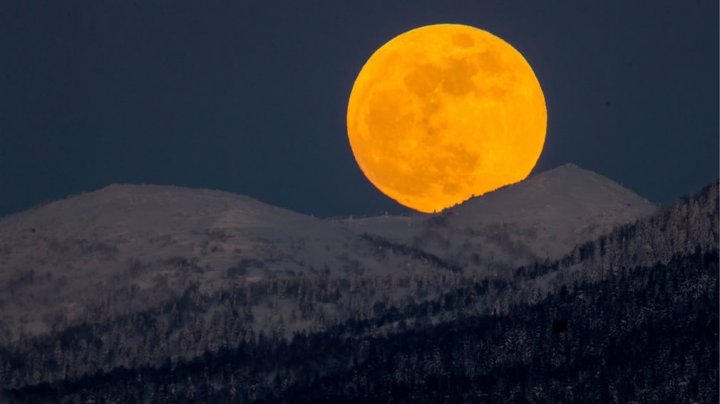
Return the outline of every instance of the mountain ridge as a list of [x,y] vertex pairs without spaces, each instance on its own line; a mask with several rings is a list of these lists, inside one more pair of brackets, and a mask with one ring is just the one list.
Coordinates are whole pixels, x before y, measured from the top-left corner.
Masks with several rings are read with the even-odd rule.
[[[603,231],[654,212],[656,207],[636,195],[621,190],[609,180],[573,166],[563,166],[544,176],[540,175],[437,215],[334,220],[320,219],[278,208],[247,197],[219,191],[166,186],[116,184],[0,219],[0,296],[6,296],[0,307],[6,320],[0,328],[0,339],[47,332],[60,324],[80,322],[99,311],[108,316],[115,315],[102,309],[142,310],[178,296],[196,285],[203,292],[221,291],[230,287],[274,278],[332,276],[350,279],[365,276],[435,276],[449,271],[471,277],[498,274],[540,260],[559,257]],[[554,213],[576,212],[573,220],[558,224],[551,214],[543,219],[548,226],[528,221],[533,215],[517,215],[518,207],[551,199]],[[500,208],[515,207],[511,213],[494,206],[483,212],[477,205],[490,205],[481,198],[501,199]],[[293,310],[287,303],[278,313],[256,314],[257,318],[280,318]],[[572,200],[556,195],[565,183],[578,197]],[[589,184],[601,184],[600,191],[579,187],[585,178]],[[588,230],[586,222],[599,217],[603,222]],[[532,186],[539,189],[534,199],[526,196]],[[638,209],[627,211],[627,200],[636,203]],[[403,293],[388,297],[393,301],[405,299]],[[328,317],[342,318],[343,313],[330,311]],[[109,303],[107,295],[128,304]],[[582,198],[583,193],[591,193],[591,198]]]
[[[191,284],[179,296],[144,311],[115,313],[101,306],[84,323],[61,327],[52,333],[0,346],[0,378],[6,390],[25,398],[38,394],[46,400],[68,394],[83,395],[86,391],[123,396],[128,381],[133,381],[134,395],[146,394],[143,383],[149,382],[156,395],[165,393],[169,379],[184,394],[202,394],[195,387],[213,390],[216,383],[203,382],[202,370],[210,367],[220,386],[235,386],[223,394],[258,397],[256,387],[269,396],[283,391],[287,385],[325,390],[328,386],[315,384],[325,378],[352,374],[344,370],[370,371],[368,377],[386,366],[378,351],[395,356],[397,371],[417,370],[422,378],[401,381],[423,384],[453,372],[460,363],[471,378],[479,365],[494,375],[497,360],[483,360],[488,353],[501,360],[513,375],[518,364],[533,371],[536,382],[548,366],[564,369],[569,359],[580,370],[579,383],[599,371],[611,376],[623,368],[630,376],[637,370],[624,352],[637,356],[636,346],[654,352],[681,352],[672,363],[693,364],[701,356],[710,370],[703,376],[691,368],[682,369],[683,375],[712,378],[705,387],[716,387],[717,365],[717,331],[717,290],[718,186],[717,182],[648,217],[620,227],[577,248],[560,261],[542,263],[497,275],[438,270],[424,273],[356,274],[337,273],[268,278],[255,282],[240,283],[225,291],[203,291]],[[696,344],[674,343],[676,335],[693,342],[702,328],[702,348],[677,351]],[[478,323],[495,325],[457,334],[455,327]],[[672,335],[651,343],[637,335],[663,335],[672,328]],[[403,246],[391,246],[377,251],[387,257]],[[486,352],[468,362],[467,349]],[[441,339],[428,348],[423,341],[433,334]],[[608,368],[602,359],[613,354],[615,365]],[[384,352],[385,341],[399,341],[396,347]],[[414,353],[424,357],[412,366],[407,366]],[[339,361],[328,349],[352,357]],[[393,384],[392,374],[374,381]],[[447,362],[445,352],[452,352],[458,359]],[[484,377],[473,381],[482,391]],[[678,379],[672,374],[665,374],[667,382]],[[408,353],[407,344],[421,343]],[[556,385],[551,374],[547,389]],[[298,361],[298,354],[305,353],[307,360]],[[682,395],[692,394],[693,389],[684,388]],[[511,330],[502,330],[507,324],[515,324]],[[283,313],[288,304],[295,311]],[[589,335],[597,342],[587,344]],[[123,304],[111,298],[109,304]],[[296,373],[297,366],[308,368]],[[665,363],[666,369],[679,369]],[[515,381],[523,384],[524,375]],[[596,348],[612,346],[609,351]],[[645,380],[655,386],[660,382]]]
[[[347,224],[358,232],[382,237],[394,243],[409,244],[429,251],[461,266],[473,266],[474,258],[463,256],[465,250],[487,251],[485,258],[507,263],[506,268],[527,265],[531,260],[558,259],[578,243],[595,238],[617,226],[651,214],[659,207],[609,179],[571,164],[567,164],[533,176],[524,181],[469,200],[435,215],[400,217],[394,216],[347,220]],[[508,255],[508,249],[515,250]]]

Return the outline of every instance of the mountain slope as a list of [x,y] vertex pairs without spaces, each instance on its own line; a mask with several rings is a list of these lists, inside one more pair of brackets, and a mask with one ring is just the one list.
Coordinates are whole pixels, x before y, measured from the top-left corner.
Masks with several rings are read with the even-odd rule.
[[[293,335],[312,336],[314,352],[324,352],[340,339],[359,338],[360,351],[380,340],[376,347],[382,350],[382,340],[409,330],[441,329],[446,324],[491,315],[494,321],[527,324],[527,317],[512,315],[514,308],[533,305],[578,283],[607,282],[607,296],[627,298],[634,304],[648,298],[637,291],[651,291],[659,303],[682,309],[700,296],[712,297],[713,275],[710,259],[717,261],[718,187],[715,183],[697,194],[635,223],[623,225],[591,242],[585,243],[560,260],[493,274],[450,270],[439,257],[399,244],[351,243],[346,251],[358,254],[386,270],[379,272],[309,271],[278,276],[271,271],[255,279],[243,274],[234,279],[225,276],[224,288],[203,288],[199,282],[191,282],[184,290],[161,301],[151,301],[143,307],[127,307],[139,300],[138,294],[122,295],[114,284],[94,292],[104,297],[101,306],[90,306],[80,322],[63,322],[46,334],[6,341],[0,345],[0,380],[6,389],[22,389],[30,395],[44,394],[42,383],[61,383],[53,395],[91,384],[110,372],[119,372],[122,380],[136,380],[141,373],[143,380],[162,364],[167,364],[158,374],[161,380],[188,380],[188,374],[175,372],[176,366],[190,361],[205,369],[204,360],[226,369],[225,354],[233,352],[248,366],[266,369],[249,377],[241,365],[236,375],[238,393],[251,395],[261,385],[272,395],[283,390],[277,387],[278,365],[299,360],[286,346]],[[656,273],[678,256],[692,257],[690,266],[682,265],[681,279],[672,282],[649,279],[645,274]],[[630,279],[635,297],[617,291],[623,268],[637,263],[641,266]],[[317,364],[317,373],[323,369],[342,372],[354,360],[338,362],[332,354],[327,364]],[[311,371],[303,371],[305,381],[286,380],[284,386],[311,386],[319,377]],[[173,270],[181,274],[198,270],[190,263],[177,263]],[[639,247],[647,245],[656,253],[657,265],[647,255],[637,255]],[[403,264],[417,265],[425,264],[424,270],[410,270]],[[647,316],[647,307],[641,304],[635,308]],[[246,362],[260,354],[263,363]],[[151,388],[168,391],[163,382]],[[368,255],[367,247],[383,247]],[[618,320],[613,316],[600,317],[603,321]],[[110,379],[111,390],[119,387]],[[336,348],[347,349],[343,341]],[[581,292],[576,301],[585,301]],[[205,376],[194,374],[192,381]],[[31,285],[41,280],[25,280]],[[657,313],[667,313],[663,307]]]
[[619,225],[635,221],[656,211],[658,207],[609,179],[571,164],[567,164],[534,176],[524,181],[472,199],[434,216],[384,217],[344,221],[355,232],[375,235],[393,242],[413,246],[437,255],[464,268],[510,268],[540,260],[560,258],[578,244],[595,238]]
[[216,191],[145,185],[113,185],[102,189],[56,202],[0,220],[0,300],[0,309],[5,319],[0,330],[8,337],[24,332],[36,334],[68,322],[83,321],[90,314],[89,307],[116,307],[125,311],[140,310],[181,294],[190,285],[197,284],[204,290],[220,289],[228,285],[262,279],[293,271],[309,272],[324,269],[343,272],[348,260],[341,253],[356,237],[339,225],[264,204],[247,197]]
[[[86,322],[102,321],[121,315],[151,309],[196,288],[203,293],[212,293],[280,278],[331,278],[341,280],[372,278],[387,285],[424,276],[437,287],[422,298],[429,299],[441,292],[452,280],[444,274],[455,271],[455,278],[484,276],[567,253],[578,243],[595,238],[598,233],[652,212],[656,207],[607,179],[569,165],[475,199],[438,215],[356,220],[321,220],[268,205],[246,197],[225,192],[150,185],[114,185],[0,219],[0,314],[6,320],[0,323],[0,342],[15,339],[24,334],[35,335]],[[289,322],[295,308],[290,301],[280,300],[272,311],[261,306],[252,309],[255,329],[284,329],[286,333],[311,326],[307,320]],[[322,318],[329,324],[346,319],[351,311],[368,311],[378,298],[385,304],[401,304],[409,295],[410,286],[386,294],[364,296],[343,309],[329,303]]]

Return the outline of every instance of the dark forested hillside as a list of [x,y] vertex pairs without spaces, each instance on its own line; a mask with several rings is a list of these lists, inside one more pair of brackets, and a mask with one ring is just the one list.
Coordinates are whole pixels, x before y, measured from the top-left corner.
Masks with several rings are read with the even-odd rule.
[[566,257],[561,261],[561,265],[567,266],[582,262],[585,267],[593,269],[599,277],[603,272],[617,267],[647,266],[659,262],[666,263],[676,254],[693,252],[696,248],[711,249],[718,246],[719,209],[718,202],[718,182],[709,185],[694,195],[682,198],[671,206],[645,219],[621,226],[608,234],[578,246]]
[[597,283],[585,282],[561,288],[535,304],[515,305],[504,315],[472,316],[437,325],[425,324],[388,336],[359,336],[368,324],[346,324],[318,334],[298,334],[289,342],[260,335],[257,342],[213,352],[188,362],[182,361],[156,368],[119,369],[69,382],[59,382],[12,390],[9,397],[24,402],[87,402],[90,398],[102,402],[244,402],[258,400],[289,402],[314,402],[329,400],[396,402],[497,402],[509,400],[519,402],[718,402],[718,255],[716,251],[674,257],[668,264],[612,271],[606,279]]

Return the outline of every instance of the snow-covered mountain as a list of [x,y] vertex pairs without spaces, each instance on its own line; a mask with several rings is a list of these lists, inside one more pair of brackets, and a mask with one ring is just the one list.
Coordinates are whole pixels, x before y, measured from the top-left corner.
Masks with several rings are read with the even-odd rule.
[[[596,399],[607,392],[582,390],[602,376],[641,400],[657,402],[659,395],[648,396],[646,386],[675,386],[674,381],[689,377],[698,388],[667,390],[703,402],[716,402],[716,367],[712,365],[717,349],[717,291],[718,183],[714,183],[666,208],[578,245],[560,259],[492,273],[478,267],[461,267],[422,249],[344,227],[336,221],[334,228],[346,239],[327,248],[325,260],[344,255],[346,267],[318,270],[284,257],[267,263],[245,256],[243,264],[218,272],[212,253],[223,253],[217,249],[189,258],[159,259],[157,255],[136,254],[145,260],[107,282],[98,269],[95,287],[62,300],[58,289],[47,293],[68,313],[74,303],[78,318],[53,323],[51,332],[0,342],[0,402],[89,402],[100,399],[121,402],[231,402],[300,397],[305,401],[349,394],[364,395],[365,401],[402,394],[410,401],[422,400],[439,386],[449,386],[437,399],[451,397],[457,402],[472,401],[505,386],[496,399],[518,393],[529,381],[544,383],[527,394],[552,401],[576,401],[579,391]],[[44,284],[67,288],[50,277],[36,277],[33,272],[3,291],[3,321],[27,329],[28,319],[52,320],[42,308],[44,296],[26,296]],[[253,227],[244,219],[233,240],[251,239],[255,231],[261,231],[276,251],[284,252],[297,236],[280,224],[279,234],[265,226]],[[161,271],[147,289],[123,287],[133,279]],[[193,238],[193,227],[203,220],[187,225],[175,224],[180,239]],[[581,370],[566,381],[557,378],[569,365]],[[26,306],[25,315],[17,317],[8,307],[18,301]],[[321,230],[313,233],[325,237],[324,221],[315,219]],[[675,352],[658,362],[656,352]],[[186,283],[185,289],[167,285],[178,280]],[[255,206],[250,213],[259,213],[268,207]],[[634,391],[621,379],[636,382]],[[590,362],[598,366],[583,374]],[[294,264],[299,271],[282,271]],[[213,273],[224,281],[211,282]],[[575,387],[566,397],[568,382]],[[163,246],[152,249],[162,256]],[[405,387],[414,383],[414,394]],[[638,373],[651,377],[638,380]],[[83,278],[72,283],[87,284]],[[148,295],[166,298],[150,300]]]
[[[362,276],[404,276],[450,270],[480,275],[494,273],[538,260],[558,258],[580,243],[590,240],[618,225],[628,223],[656,211],[656,206],[608,179],[571,165],[565,165],[516,184],[468,201],[437,215],[331,220],[313,218],[225,192],[150,185],[113,185],[0,219],[0,332],[6,341],[25,333],[35,335],[71,324],[148,309],[176,297],[193,285],[207,293],[282,277],[334,277],[345,280]],[[393,298],[401,299],[405,295],[398,291]],[[254,318],[264,318],[258,311]]]
[[576,245],[604,234],[621,224],[628,223],[655,212],[657,206],[609,179],[571,164],[567,164],[534,176],[524,181],[469,200],[437,215],[398,217],[391,216],[349,220],[344,222],[356,232],[374,235],[395,243],[409,245],[434,254],[463,268],[504,270],[540,260],[560,258]]
[[[88,307],[106,306],[130,311],[143,309],[182,293],[189,285],[196,284],[204,291],[217,290],[240,283],[302,272],[310,275],[323,271],[345,271],[359,266],[343,251],[351,249],[352,242],[363,242],[343,226],[268,205],[247,197],[218,191],[147,185],[112,185],[105,188],[59,201],[0,220],[0,309],[3,313],[2,332],[23,330],[32,334],[49,330],[54,324],[87,320]],[[120,304],[106,300],[119,298],[127,301]],[[364,268],[373,268],[372,263],[365,263]]]

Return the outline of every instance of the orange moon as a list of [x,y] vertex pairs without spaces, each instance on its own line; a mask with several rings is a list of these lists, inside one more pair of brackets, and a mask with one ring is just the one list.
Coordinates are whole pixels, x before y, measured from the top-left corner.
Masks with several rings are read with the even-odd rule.
[[545,142],[547,114],[543,92],[531,67],[519,52],[500,38],[478,28],[454,24],[439,24],[420,27],[401,34],[380,47],[363,66],[352,88],[347,111],[347,127],[350,144],[357,163],[370,182],[386,195],[403,205],[422,212],[437,212],[467,199],[525,179],[536,164]]

